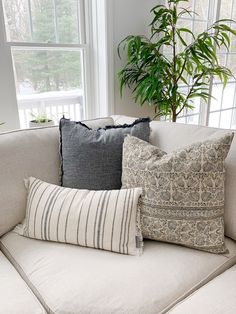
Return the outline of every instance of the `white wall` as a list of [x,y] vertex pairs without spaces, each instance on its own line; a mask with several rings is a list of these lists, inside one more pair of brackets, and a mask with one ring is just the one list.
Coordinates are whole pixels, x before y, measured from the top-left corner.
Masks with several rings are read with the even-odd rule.
[[117,47],[120,41],[128,35],[145,35],[149,34],[149,30],[148,26],[151,22],[152,16],[150,13],[151,8],[158,4],[158,0],[113,0],[113,13],[113,42],[114,64],[114,114],[121,114],[133,116],[145,116],[149,115],[151,118],[154,114],[154,110],[146,105],[142,107],[135,103],[133,97],[130,90],[126,89],[122,97],[120,97],[119,84],[117,77],[117,72],[121,69],[123,65],[125,60],[120,60],[117,54]]

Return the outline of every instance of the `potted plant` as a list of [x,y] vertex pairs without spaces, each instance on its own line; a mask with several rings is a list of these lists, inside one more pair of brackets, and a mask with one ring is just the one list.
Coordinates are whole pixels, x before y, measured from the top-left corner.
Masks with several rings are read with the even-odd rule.
[[54,121],[48,118],[46,113],[41,113],[37,114],[31,113],[31,115],[33,118],[34,119],[29,122],[29,126],[30,128],[37,127],[43,127],[52,126],[54,125]]
[[[236,30],[230,27],[230,23],[235,21],[227,19],[217,21],[203,32],[197,35],[187,28],[179,27],[178,24],[179,19],[185,15],[191,16],[195,13],[186,8],[182,8],[180,4],[189,0],[168,0],[166,5],[157,5],[151,11],[153,18],[150,25],[151,29],[151,34],[150,38],[143,36],[137,36],[131,35],[122,40],[118,47],[118,54],[121,59],[121,50],[124,50],[127,62],[123,68],[118,74],[119,78],[121,95],[124,87],[127,86],[131,88],[135,97],[135,101],[142,105],[146,103],[154,107],[155,113],[155,117],[159,116],[168,116],[174,123],[185,108],[193,109],[193,98],[198,97],[207,102],[211,96],[209,93],[209,87],[212,77],[216,77],[226,85],[229,77],[233,76],[231,70],[220,65],[217,55],[217,49],[224,47],[229,50],[230,42],[229,34],[236,35]],[[187,43],[184,35],[188,34],[191,38],[191,43]],[[170,55],[165,54],[166,48],[170,49]],[[187,92],[184,92],[183,85],[187,86]]]

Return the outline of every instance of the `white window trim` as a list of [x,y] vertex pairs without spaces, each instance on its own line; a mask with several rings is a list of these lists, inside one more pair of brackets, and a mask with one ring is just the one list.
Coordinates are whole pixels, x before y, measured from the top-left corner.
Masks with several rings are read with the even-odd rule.
[[6,122],[1,127],[1,131],[6,131],[12,129],[18,129],[20,126],[18,110],[16,98],[16,94],[14,76],[12,60],[10,47],[6,45],[6,36],[3,12],[3,5],[1,0],[0,2],[0,66],[1,70],[0,81],[0,96],[1,94],[0,103],[0,122]]
[[92,108],[93,112],[89,115],[95,117],[108,116],[114,113],[114,77],[113,34],[113,18],[112,14],[113,10],[113,6],[112,1],[106,0],[92,0],[92,14],[90,23],[94,27],[89,29],[92,30],[92,35],[90,31],[91,41],[90,41],[93,46],[90,50],[92,54],[90,59],[94,64],[90,67],[95,71],[91,74],[94,78],[94,93],[93,97],[94,101],[97,105]]

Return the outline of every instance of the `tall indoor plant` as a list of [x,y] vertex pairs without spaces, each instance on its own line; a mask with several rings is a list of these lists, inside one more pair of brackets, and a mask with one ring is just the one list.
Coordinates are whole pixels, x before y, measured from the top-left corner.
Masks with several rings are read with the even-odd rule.
[[[215,76],[226,85],[228,78],[232,76],[232,72],[227,68],[220,65],[217,56],[217,49],[224,47],[229,50],[230,42],[230,38],[229,34],[236,36],[236,31],[230,25],[231,20],[226,19],[217,21],[210,26],[207,30],[197,35],[193,33],[190,29],[178,26],[179,19],[185,15],[191,16],[195,13],[186,8],[181,8],[181,2],[188,2],[188,0],[167,0],[166,5],[157,5],[150,11],[154,16],[150,25],[151,29],[151,37],[131,35],[122,40],[118,47],[118,53],[121,58],[122,47],[125,52],[127,62],[124,67],[119,73],[121,95],[125,86],[130,87],[135,97],[135,101],[142,105],[146,103],[154,107],[156,115],[169,116],[174,123],[179,115],[185,108],[193,108],[193,98],[199,97],[206,101],[212,96],[209,93],[209,86],[211,78]],[[191,37],[191,43],[187,43],[184,36],[187,34]],[[180,85],[186,85],[188,92],[184,92]],[[166,48],[169,48],[170,54],[165,54]]]

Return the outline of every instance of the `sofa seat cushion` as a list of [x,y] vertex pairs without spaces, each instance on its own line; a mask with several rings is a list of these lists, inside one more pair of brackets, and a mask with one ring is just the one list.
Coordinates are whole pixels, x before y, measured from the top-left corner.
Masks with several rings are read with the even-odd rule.
[[233,265],[236,261],[236,245],[232,240],[226,239],[226,244],[230,252],[226,255],[217,255],[165,243],[150,241],[145,241],[144,253],[141,257],[130,256],[66,244],[29,239],[19,235],[14,232],[10,232],[2,237],[0,243],[2,249],[22,276],[27,280],[34,291],[41,300],[46,303],[48,312],[58,314],[66,313],[113,314],[137,314],[163,313],[168,309],[214,277]]
[[46,312],[34,294],[4,255],[0,251],[0,314],[42,314]]
[[236,265],[235,265],[211,281],[206,285],[198,290],[187,298],[175,306],[170,312],[172,314],[200,314],[236,314]]

